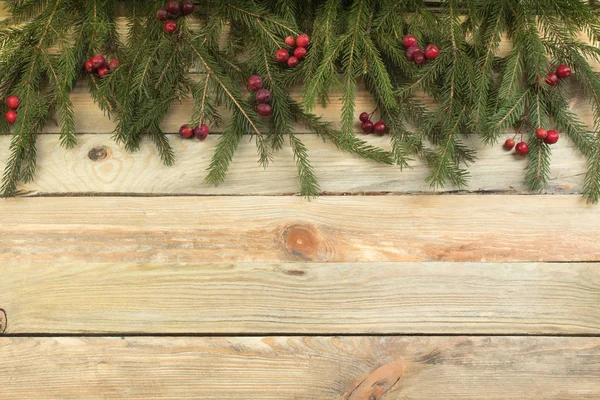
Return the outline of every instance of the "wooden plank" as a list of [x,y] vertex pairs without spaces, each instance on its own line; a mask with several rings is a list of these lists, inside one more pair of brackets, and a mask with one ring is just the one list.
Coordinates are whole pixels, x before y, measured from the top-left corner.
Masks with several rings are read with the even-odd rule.
[[0,395],[5,400],[40,399],[184,399],[326,399],[369,400],[400,399],[596,399],[600,397],[600,338],[498,337],[268,337],[196,338],[192,337],[72,338],[0,338],[0,374],[3,378]]
[[9,323],[4,333],[13,334],[199,334],[269,334],[273,332],[315,334],[441,334],[600,334],[600,265],[592,263],[577,264],[388,263],[254,264],[237,263],[215,264],[66,264],[56,263],[5,268],[0,281],[0,305],[5,311]]
[[[176,165],[168,168],[161,161],[152,142],[144,141],[139,152],[130,153],[112,140],[111,135],[80,135],[78,146],[71,150],[61,149],[58,135],[42,135],[38,140],[38,167],[35,181],[19,187],[19,195],[41,195],[95,193],[113,193],[215,195],[274,195],[296,193],[300,190],[292,150],[287,146],[275,156],[274,162],[266,169],[258,165],[255,142],[245,141],[241,143],[225,183],[215,186],[204,183],[204,177],[219,137],[212,136],[204,142],[182,139],[175,135],[169,135],[177,157]],[[332,143],[325,143],[314,135],[301,135],[307,147],[323,193],[416,193],[433,191],[425,181],[430,169],[419,159],[412,162],[414,168],[401,171],[398,167],[381,165],[338,151]],[[524,183],[524,170],[526,159],[505,151],[499,146],[485,146],[476,138],[468,141],[478,152],[478,160],[469,167],[471,178],[467,191],[488,191],[514,193],[530,193]],[[560,141],[553,150],[550,184],[542,193],[581,193],[586,169],[586,161],[568,141]],[[9,137],[0,137],[0,170],[4,169],[5,163],[9,156]],[[370,143],[385,148],[390,147],[388,138],[366,136]],[[454,191],[456,187],[448,185],[437,192]]]
[[56,262],[69,263],[144,263],[313,261],[318,262],[349,262],[486,261],[600,261],[600,245],[597,238],[600,234],[600,208],[588,205],[578,196],[467,195],[457,196],[412,195],[408,196],[329,196],[312,201],[290,196],[266,197],[125,197],[13,198],[0,200],[0,264],[4,267]]
[[[70,96],[74,107],[76,131],[80,133],[108,133],[114,130],[116,123],[103,113],[94,102],[88,91],[85,81],[79,81]],[[187,98],[179,102],[174,102],[168,114],[161,124],[161,128],[167,133],[178,132],[181,125],[188,122],[192,113],[192,98]],[[314,113],[323,117],[324,121],[330,122],[335,127],[339,127],[341,118],[341,94],[333,91],[330,95],[330,102],[327,107],[316,107]],[[360,132],[360,122],[357,116],[364,111],[372,111],[376,108],[371,96],[364,87],[360,86],[357,93],[356,104],[356,130]],[[60,133],[59,121],[56,115],[49,120],[43,131],[45,133]],[[289,90],[292,97],[298,100],[302,99],[302,87],[296,87]],[[224,126],[230,118],[230,113],[223,107],[218,107],[219,112],[223,115]],[[296,125],[296,132],[307,132],[306,126]],[[220,132],[222,128],[210,126],[213,132]],[[192,75],[193,79],[200,75]]]
[[[88,91],[85,81],[79,81],[70,96],[74,107],[76,131],[80,133],[111,133],[117,124],[103,113],[94,102]],[[181,125],[188,122],[192,112],[192,98],[187,98],[179,102],[174,102],[169,112],[161,124],[162,129],[166,132],[178,132]],[[340,92],[333,91],[330,95],[330,101],[327,107],[316,107],[312,112],[322,117],[324,121],[330,122],[334,127],[340,127],[342,102]],[[573,87],[573,97],[571,101],[571,109],[576,112],[581,120],[591,128],[593,124],[593,111],[588,100],[581,91]],[[363,85],[358,85],[355,103],[356,131],[361,132],[358,117],[361,112],[366,111],[371,112],[376,108],[371,95]],[[44,129],[43,133],[60,133],[59,119],[55,116],[51,117]],[[289,90],[292,98],[302,100],[302,86],[297,86]],[[419,97],[426,106],[434,107],[436,105],[422,93]],[[225,124],[230,118],[230,114],[223,106],[219,108]],[[296,125],[296,132],[308,132],[304,125]],[[223,128],[211,127],[213,132],[220,132]],[[379,118],[377,112],[372,119],[376,120]],[[193,78],[200,75],[192,75]]]

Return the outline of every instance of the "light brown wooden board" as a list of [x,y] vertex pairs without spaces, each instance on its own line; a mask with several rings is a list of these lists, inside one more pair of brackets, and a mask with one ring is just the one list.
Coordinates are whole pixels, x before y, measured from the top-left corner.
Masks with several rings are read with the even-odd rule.
[[[117,124],[103,113],[93,101],[84,81],[79,81],[70,96],[74,106],[75,122],[75,128],[78,133],[111,133]],[[161,124],[162,129],[167,133],[177,132],[181,126],[189,121],[192,113],[192,98],[187,98],[179,102],[174,102],[169,112]],[[342,101],[340,92],[332,91],[330,95],[330,101],[326,107],[316,107],[312,112],[322,117],[324,121],[329,122],[336,128],[340,126]],[[590,127],[593,127],[593,113],[588,101],[580,91],[573,87],[573,97],[571,101],[571,108],[576,111],[580,119]],[[355,104],[355,130],[360,133],[360,122],[357,117],[364,111],[372,112],[375,108],[372,96],[362,85],[358,85]],[[59,120],[54,115],[46,125],[43,131],[45,133],[60,133]],[[290,89],[291,97],[299,101],[302,97],[302,87],[295,87]],[[225,125],[230,118],[230,113],[223,107],[219,107]],[[435,107],[434,103],[422,93],[419,97],[426,106]],[[305,126],[298,124],[295,130],[300,133],[308,131]],[[224,128],[211,126],[212,132],[220,132]],[[377,112],[373,117],[374,122],[380,117]],[[199,75],[193,74],[191,78],[200,79]]]
[[[215,134],[203,142],[181,139],[176,134],[169,137],[176,154],[176,164],[171,167],[164,166],[152,142],[144,141],[139,152],[130,153],[112,140],[111,135],[80,135],[78,146],[71,150],[61,149],[58,135],[41,135],[38,140],[38,165],[35,181],[19,187],[19,195],[79,194],[84,193],[132,193],[152,195],[170,194],[219,195],[277,195],[298,193],[300,189],[295,162],[289,145],[277,153],[273,162],[266,170],[259,165],[255,142],[243,141],[239,147],[225,182],[218,186],[206,184],[204,178],[218,138]],[[413,169],[400,170],[397,166],[384,166],[337,150],[333,144],[324,142],[314,135],[300,135],[309,150],[309,156],[319,179],[321,190],[325,193],[401,193],[435,192],[424,180],[430,171],[426,164],[419,160],[412,161]],[[500,145],[489,147],[474,138],[466,142],[478,151],[478,160],[468,167],[471,177],[467,191],[487,191],[517,193],[530,193],[524,183],[524,171],[526,158],[504,151]],[[549,186],[541,193],[581,193],[586,169],[586,161],[568,141],[560,141],[553,148]],[[0,170],[4,169],[5,163],[9,156],[9,137],[0,137]],[[369,143],[389,149],[389,137],[366,136]],[[436,191],[443,192],[458,190],[449,185]]]
[[600,264],[391,263],[325,264],[246,264],[242,263],[212,264],[69,264],[56,263],[4,268],[0,282],[0,308],[5,310],[8,324],[4,333],[11,334],[191,334],[241,334],[299,333],[308,334],[388,334],[439,333],[515,334],[600,334]]
[[4,267],[56,262],[99,263],[250,262],[295,261],[331,262],[485,261],[600,261],[600,208],[587,204],[578,196],[471,195],[457,196],[406,195],[402,196],[327,196],[309,202],[302,197],[220,196],[202,197],[80,197],[17,198],[0,200],[0,264]]
[[295,337],[209,338],[0,338],[0,374],[2,381],[0,396],[3,400],[43,399],[219,399],[244,400],[295,399],[318,400],[345,399],[351,400],[424,399],[598,399],[600,395],[600,338],[438,337],[385,337]]

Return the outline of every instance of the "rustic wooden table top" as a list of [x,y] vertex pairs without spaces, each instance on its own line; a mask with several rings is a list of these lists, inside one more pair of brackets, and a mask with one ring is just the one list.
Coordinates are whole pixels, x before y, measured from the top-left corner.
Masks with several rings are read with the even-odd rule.
[[[178,157],[175,167],[164,167],[151,143],[143,143],[140,151],[130,155],[110,139],[114,124],[99,111],[82,86],[73,93],[80,143],[73,151],[60,148],[57,122],[52,121],[38,140],[38,169],[36,182],[21,186],[17,198],[0,199],[0,399],[348,399],[353,400],[432,399],[600,399],[600,206],[589,206],[580,198],[586,162],[568,141],[560,141],[553,150],[550,186],[541,193],[528,193],[523,186],[524,159],[472,140],[479,151],[469,188],[460,192],[451,187],[432,193],[423,181],[428,169],[419,162],[404,172],[345,155],[312,135],[303,135],[325,195],[310,202],[296,195],[299,186],[290,149],[284,149],[266,171],[258,166],[252,141],[242,143],[226,183],[216,188],[202,183],[218,134],[201,143],[169,137]],[[190,103],[175,105],[163,128],[173,133],[190,114]],[[328,121],[337,122],[340,104],[332,94],[333,105],[321,111]],[[593,118],[584,100],[577,98],[572,107],[588,122]],[[0,137],[0,169],[8,156],[9,137]],[[367,137],[370,142],[388,148],[387,138]],[[369,97],[362,95],[358,110],[371,108]]]

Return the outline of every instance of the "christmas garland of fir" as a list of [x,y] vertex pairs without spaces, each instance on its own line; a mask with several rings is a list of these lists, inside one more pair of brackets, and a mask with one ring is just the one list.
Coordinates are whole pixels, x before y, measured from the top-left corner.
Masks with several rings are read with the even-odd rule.
[[[61,144],[69,149],[77,143],[73,107],[69,95],[78,79],[85,79],[96,104],[118,123],[113,137],[129,151],[137,150],[145,136],[154,143],[166,165],[176,161],[173,151],[160,125],[173,102],[192,96],[194,112],[179,134],[204,138],[211,129],[221,132],[205,181],[215,184],[223,182],[239,142],[248,134],[255,136],[259,163],[267,167],[274,153],[288,142],[294,153],[302,194],[315,197],[321,192],[305,146],[293,127],[298,121],[342,150],[380,163],[409,167],[412,158],[421,158],[431,167],[427,181],[434,187],[451,184],[461,187],[468,183],[467,165],[475,160],[475,154],[462,139],[474,133],[490,145],[516,131],[520,142],[514,150],[528,159],[524,180],[533,191],[547,184],[552,144],[561,136],[572,141],[588,160],[583,196],[595,204],[600,198],[600,75],[589,63],[600,62],[600,18],[593,5],[579,0],[445,0],[434,7],[421,0],[226,0],[222,1],[70,0],[5,0],[3,4],[11,16],[0,27],[0,110],[7,116],[0,121],[0,133],[11,133],[10,156],[1,182],[4,195],[15,194],[18,183],[33,180],[36,166],[36,135],[54,112],[60,121]],[[341,127],[336,130],[311,112],[317,104],[328,104],[328,93],[335,88],[342,92]],[[383,124],[373,124],[366,112],[355,120],[356,84],[365,84],[375,100]],[[593,107],[594,127],[586,127],[568,105],[574,89],[582,89]],[[370,145],[354,132],[359,123],[364,131],[390,135],[390,152]],[[302,102],[292,99],[285,89],[303,83]],[[511,40],[513,48],[504,58],[496,55],[501,41]],[[127,35],[118,35],[116,14],[127,18]],[[217,106],[226,105],[233,117],[224,125]],[[436,103],[436,107],[423,107],[423,92]],[[510,150],[516,143],[508,138],[504,146]]]

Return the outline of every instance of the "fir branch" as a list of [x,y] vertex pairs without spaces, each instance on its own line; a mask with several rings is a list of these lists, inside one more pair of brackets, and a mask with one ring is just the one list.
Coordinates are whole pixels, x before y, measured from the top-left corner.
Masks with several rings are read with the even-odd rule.
[[549,159],[551,154],[550,147],[542,141],[535,139],[529,142],[528,166],[527,166],[525,179],[528,186],[531,190],[539,190],[544,188],[547,184],[550,167]]
[[430,160],[433,169],[425,180],[434,188],[444,185],[449,179],[455,186],[460,188],[466,185],[467,172],[457,166],[455,154],[456,136],[458,135],[462,117],[464,112],[466,111],[466,107],[463,107],[459,114],[445,124],[444,129],[445,133],[441,143],[436,149],[435,154]]
[[175,155],[172,146],[171,146],[167,137],[158,125],[153,125],[148,128],[146,132],[150,137],[157,149],[162,160],[165,165],[170,166],[174,165],[175,159]]
[[492,21],[481,34],[483,37],[483,56],[479,58],[475,76],[475,97],[471,115],[473,121],[473,125],[477,128],[477,132],[481,135],[485,124],[479,122],[485,122],[488,118],[487,114],[490,107],[488,97],[490,89],[493,83],[493,66],[494,56],[498,49],[501,39],[501,28],[504,23],[503,6],[503,2],[495,2],[490,5],[489,17]]
[[[271,16],[250,11],[239,6],[234,6],[231,2],[227,2],[224,6],[237,11],[241,13],[245,14],[253,18],[258,21],[265,21],[279,27],[283,31],[285,31],[295,36],[299,35],[299,33],[282,22]],[[255,10],[257,6],[255,2],[253,6]]]
[[530,92],[529,106],[526,111],[529,124],[526,124],[530,133],[528,165],[527,164],[525,179],[527,184],[531,190],[540,190],[546,186],[550,169],[550,158],[551,152],[549,146],[541,141],[535,138],[535,128],[548,126],[548,115],[547,106],[543,96],[543,89],[534,91]]
[[586,127],[577,115],[569,109],[567,104],[566,106],[553,108],[548,112],[553,116],[553,120],[559,130],[565,132],[571,140],[584,155],[588,156],[591,154],[594,147],[594,138],[593,134],[589,133]]
[[232,85],[226,84],[215,72],[216,65],[208,59],[208,54],[202,54],[201,48],[190,41],[186,37],[186,41],[202,64],[205,70],[213,76],[214,80],[229,99],[234,111],[240,118],[234,118],[234,120],[243,121],[244,125],[249,126],[257,138],[257,147],[259,152],[260,162],[261,166],[267,166],[269,162],[272,158],[270,150],[263,135],[251,117],[249,110],[241,105],[241,100],[236,88]]
[[[305,81],[311,81],[320,65],[324,65],[320,62],[324,54],[329,54],[332,47],[331,40],[336,36],[334,30],[341,7],[340,0],[326,0],[321,4],[317,10],[316,16],[312,33],[312,39],[311,50],[308,54],[304,62],[305,77]],[[305,100],[307,97],[313,99],[317,97],[313,94],[309,96],[305,94]],[[312,82],[319,82],[317,80]]]
[[308,151],[304,144],[294,134],[290,134],[289,137],[294,156],[301,185],[301,195],[311,198],[318,196],[320,192],[320,190],[315,173],[308,159]]
[[375,146],[373,146],[362,140],[354,136],[349,139],[341,132],[332,128],[330,123],[324,122],[318,117],[313,114],[304,112],[298,103],[291,101],[290,108],[292,114],[296,120],[305,124],[313,132],[322,138],[330,140],[338,149],[358,156],[367,159],[380,163],[390,165],[394,165],[394,158],[391,153]]
[[221,134],[210,164],[208,168],[208,173],[204,180],[208,183],[217,185],[224,182],[229,166],[233,158],[235,152],[245,132],[240,129],[241,124],[236,119],[240,118],[240,114],[236,114],[225,129]]
[[600,198],[600,135],[596,134],[588,159],[588,169],[585,177],[583,190],[583,194],[587,202],[595,204],[599,202]]

